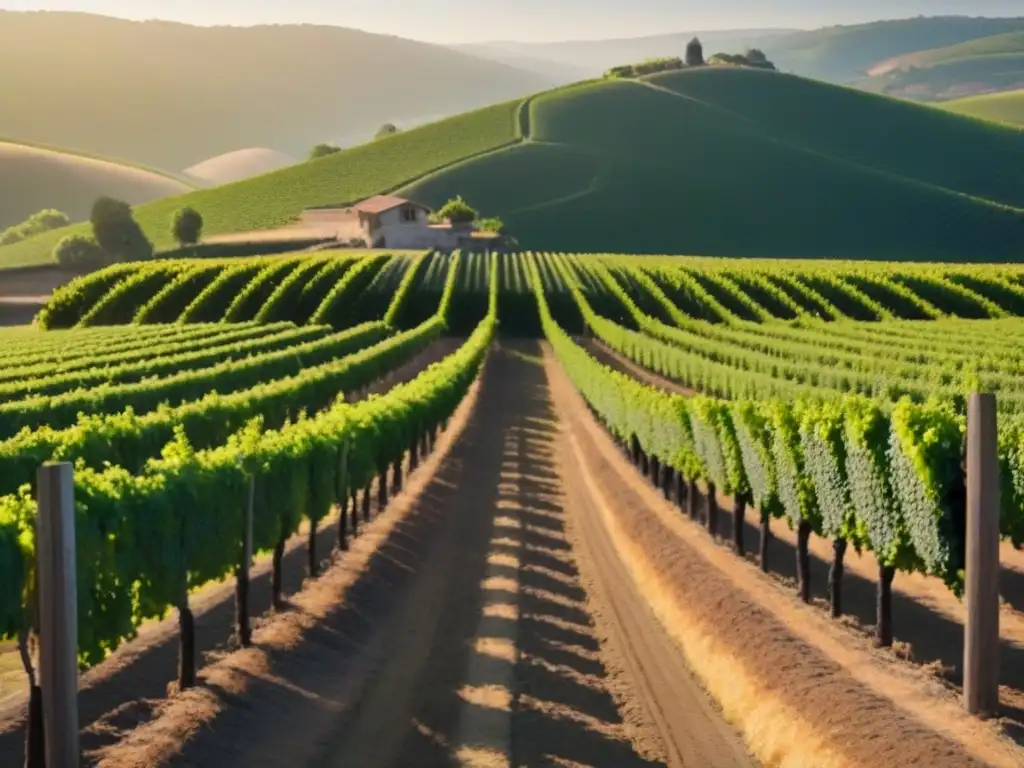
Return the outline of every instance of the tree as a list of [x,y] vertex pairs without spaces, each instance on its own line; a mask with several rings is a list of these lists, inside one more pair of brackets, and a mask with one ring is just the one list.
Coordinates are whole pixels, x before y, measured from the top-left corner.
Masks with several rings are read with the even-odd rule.
[[334,154],[341,151],[341,148],[337,146],[325,143],[321,143],[314,146],[310,151],[308,158],[310,160],[314,160]]
[[478,218],[478,212],[469,205],[461,196],[457,197],[449,201],[436,213],[435,218],[441,220],[446,219],[453,224],[466,223],[470,223],[474,221]]
[[203,219],[200,213],[191,207],[184,207],[177,210],[172,221],[172,233],[176,241],[182,246],[195,244],[199,242],[203,226]]
[[99,246],[115,261],[131,261],[149,258],[153,255],[153,247],[133,217],[131,207],[126,202],[105,196],[101,196],[95,201],[90,218],[95,239]]
[[34,214],[23,222],[0,231],[0,245],[9,245],[47,231],[67,226],[71,223],[69,217],[61,211],[53,209],[44,209]]
[[54,259],[62,267],[74,269],[97,269],[107,265],[110,260],[109,255],[94,241],[82,235],[67,235],[59,242],[54,251]]
[[400,131],[393,123],[386,123],[377,131],[375,138],[379,139],[396,134]]
[[701,43],[696,36],[687,44],[685,58],[687,66],[701,66],[705,64],[703,53],[703,48]]

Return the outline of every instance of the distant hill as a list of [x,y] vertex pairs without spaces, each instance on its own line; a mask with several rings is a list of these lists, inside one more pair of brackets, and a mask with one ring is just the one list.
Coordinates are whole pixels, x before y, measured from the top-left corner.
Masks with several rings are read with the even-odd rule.
[[[241,182],[148,204],[137,209],[138,219],[159,245],[168,243],[168,222],[176,207],[186,202],[203,212],[209,235],[278,227],[297,217],[305,206],[343,203],[381,192],[394,192],[436,207],[459,193],[486,215],[499,215],[524,248],[536,250],[783,257],[993,261],[1019,260],[1024,236],[1024,192],[1018,172],[1024,164],[1024,132],[928,107],[779,73],[731,67],[705,67],[654,76],[642,81],[596,81],[542,93],[525,102],[510,101]],[[0,264],[46,260],[56,238],[47,234],[0,250]]]
[[696,35],[702,40],[709,55],[719,50],[734,51],[768,40],[774,40],[796,31],[788,29],[751,29],[747,30],[721,30],[681,32],[635,38],[533,43],[498,41],[465,46],[453,46],[479,56],[507,62],[520,61],[531,62],[526,65],[540,72],[546,64],[550,76],[562,75],[560,82],[569,82],[600,75],[612,66],[640,61],[645,59],[682,55],[688,42]]
[[188,191],[190,186],[178,179],[154,170],[129,165],[117,160],[86,156],[52,148],[27,145],[0,140],[0,230],[23,221],[31,215],[43,209],[54,208],[63,211],[73,220],[86,220],[97,195],[106,194],[120,198],[132,203],[142,203]]
[[943,102],[942,107],[958,113],[987,120],[1024,127],[1024,90],[991,94]]
[[933,101],[997,91],[1024,88],[1024,30],[975,39],[955,45],[907,54],[880,62],[867,71],[871,77],[859,85],[872,90],[904,98]]
[[226,153],[199,163],[185,170],[184,175],[195,180],[205,186],[214,186],[230,183],[284,168],[297,162],[294,158],[280,152],[265,148],[249,148]]
[[1024,30],[1024,18],[981,18],[948,16],[944,17],[924,17],[828,27],[808,31],[752,29],[670,34],[620,40],[578,41],[559,43],[490,43],[487,47],[584,68],[593,76],[612,66],[650,58],[683,54],[687,42],[696,34],[703,42],[706,56],[717,52],[740,52],[749,47],[762,48],[780,69],[804,76],[833,82],[850,83],[864,78],[866,70],[881,62],[904,54],[951,45],[983,37]]
[[554,83],[563,84],[587,79],[599,72],[596,68],[535,56],[517,52],[513,46],[507,49],[498,44],[460,44],[449,46],[453,49],[477,57],[501,63],[521,70],[533,72],[549,79]]
[[264,147],[302,158],[313,144],[342,135],[373,132],[382,124],[427,114],[451,114],[548,88],[553,82],[540,75],[430,44],[337,27],[306,25],[207,28],[160,21],[136,22],[80,13],[0,11],[0,82],[4,83],[0,135],[75,148],[178,170],[241,147]]

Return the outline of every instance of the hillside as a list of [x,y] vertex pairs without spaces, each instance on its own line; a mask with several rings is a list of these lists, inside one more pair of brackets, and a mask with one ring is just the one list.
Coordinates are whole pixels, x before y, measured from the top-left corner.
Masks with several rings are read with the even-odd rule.
[[987,120],[1014,125],[1024,126],[1024,90],[999,93],[959,99],[943,103],[943,107],[958,113]]
[[[136,208],[136,217],[159,248],[172,246],[169,224],[175,211],[182,205],[194,206],[204,216],[204,237],[285,226],[307,206],[328,205],[358,200],[382,191],[394,189],[414,179],[458,161],[517,141],[519,100],[505,102],[358,146],[312,162],[303,162],[269,174],[215,188],[196,190],[186,195],[158,201]],[[12,246],[0,247],[0,268],[47,263],[60,236],[48,233]],[[86,232],[86,228],[64,230]]]
[[[748,47],[762,48],[781,70],[813,78],[846,83],[863,78],[865,70],[880,62],[903,54],[957,44],[977,38],[1024,30],[1024,18],[977,18],[958,16],[922,17],[829,27],[812,30],[742,30],[698,32],[708,55],[718,51],[739,52]],[[593,76],[614,65],[650,58],[682,54],[693,32],[620,40],[574,41],[559,43],[491,43],[490,48],[586,68]]]
[[861,86],[871,90],[905,98],[924,100],[941,100],[955,97],[1024,87],[1024,31],[981,38],[950,46],[905,55],[887,60],[876,65],[869,70],[870,77]]
[[86,219],[96,197],[101,194],[116,196],[132,203],[142,203],[188,191],[190,186],[179,180],[156,171],[124,164],[118,161],[80,155],[67,151],[0,141],[0,229],[19,223],[41,209],[54,208],[64,211],[73,221]]
[[481,210],[500,215],[525,248],[778,257],[1003,260],[1020,257],[1024,224],[1024,191],[1015,170],[1024,160],[1024,133],[966,120],[938,110],[780,74],[749,70],[712,68],[656,76],[648,82],[607,82],[561,90],[535,98],[531,106],[531,142],[438,173],[398,192],[435,206],[457,192]]
[[182,173],[205,186],[215,186],[235,182],[280,169],[296,163],[295,159],[283,153],[265,148],[250,148],[226,153],[209,159],[188,168]]
[[[139,207],[138,218],[160,246],[168,244],[167,224],[176,207],[186,202],[204,213],[209,235],[282,226],[310,205],[334,204],[392,190],[435,207],[459,193],[486,215],[499,215],[526,249],[638,253],[695,253],[718,256],[1004,261],[1019,258],[1024,234],[1024,192],[1016,171],[1024,162],[1024,132],[968,119],[937,109],[777,73],[735,68],[707,68],[654,76],[647,81],[596,81],[534,96],[522,116],[514,100],[257,178]],[[0,250],[0,264],[45,261],[56,238],[46,235]],[[524,126],[529,140],[518,139]]]
[[49,12],[24,13],[0,11],[0,81],[17,87],[5,88],[0,135],[76,148],[177,170],[242,147],[264,147],[302,158],[313,144],[353,133],[372,134],[382,123],[438,113],[448,115],[548,88],[551,83],[542,76],[433,45],[337,27],[306,25],[207,28],[160,21],[135,22],[79,13]]

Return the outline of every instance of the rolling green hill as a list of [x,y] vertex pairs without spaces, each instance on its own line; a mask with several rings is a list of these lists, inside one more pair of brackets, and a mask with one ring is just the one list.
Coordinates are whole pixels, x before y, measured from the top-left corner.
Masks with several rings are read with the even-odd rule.
[[[684,252],[718,256],[1007,261],[1024,256],[1024,191],[1017,172],[1024,162],[1024,131],[968,119],[942,110],[777,73],[729,67],[710,67],[655,76],[644,81],[597,81],[543,93],[528,101],[528,113],[511,101],[261,177],[139,207],[138,219],[159,244],[167,243],[167,223],[175,207],[187,202],[203,212],[210,234],[276,227],[298,215],[304,206],[338,203],[390,190],[436,207],[459,193],[485,214],[501,216],[525,249],[643,253]],[[0,263],[26,263],[46,259],[56,237],[46,235],[0,250]]]
[[0,140],[0,230],[23,221],[42,209],[54,208],[63,211],[73,220],[86,219],[96,197],[102,194],[117,196],[133,204],[142,203],[188,191],[192,186],[177,178],[157,170],[131,165],[118,160],[86,155],[59,149]]
[[955,100],[943,103],[943,107],[958,113],[987,120],[1013,125],[1024,126],[1024,89],[1015,91],[991,94]]
[[955,45],[912,53],[890,59],[876,65],[869,70],[871,77],[859,85],[867,89],[900,97],[929,101],[947,99],[951,97],[1024,87],[1024,30],[976,39]]
[[221,154],[247,147],[262,147],[303,158],[313,144],[349,136],[371,137],[384,121],[402,125],[432,115],[450,115],[551,87],[546,77],[439,46],[332,26],[294,25],[243,27],[198,27],[162,21],[137,22],[80,13],[0,11],[0,82],[4,83],[0,135],[121,157],[178,171]]
[[433,206],[458,192],[480,210],[500,215],[525,248],[778,257],[1003,260],[1024,256],[1024,191],[1016,171],[1024,160],[1024,133],[963,119],[935,109],[775,73],[729,68],[710,68],[655,76],[647,82],[608,82],[567,89],[537,97],[531,104],[531,141],[451,168],[398,191]]

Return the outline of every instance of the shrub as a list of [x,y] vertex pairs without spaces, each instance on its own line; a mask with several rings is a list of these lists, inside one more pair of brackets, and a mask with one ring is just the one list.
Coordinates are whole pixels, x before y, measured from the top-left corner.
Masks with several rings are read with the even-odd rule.
[[740,54],[718,53],[708,59],[708,64],[723,64],[775,70],[775,65],[766,58],[764,52],[758,49],[749,49],[746,54]]
[[393,123],[386,123],[377,131],[375,138],[379,139],[396,134],[400,131]]
[[478,212],[469,205],[461,196],[457,197],[447,202],[433,217],[437,220],[447,220],[454,224],[459,223],[470,223],[474,221],[478,218]]
[[687,45],[686,50],[685,59],[687,66],[700,66],[704,65],[703,46],[697,37],[694,37]]
[[109,255],[94,241],[82,235],[70,235],[63,238],[56,247],[54,253],[54,259],[61,267],[76,269],[96,269],[106,266],[110,260]]
[[605,78],[632,78],[664,71],[678,70],[683,68],[683,61],[678,56],[668,58],[653,58],[634,64],[617,66],[610,69],[605,73]]
[[34,214],[21,223],[0,231],[0,246],[13,244],[50,230],[56,229],[67,226],[71,223],[69,217],[61,211],[53,209],[45,209]]
[[479,219],[478,224],[479,230],[487,232],[493,232],[499,234],[503,234],[505,231],[505,224],[499,217],[489,217],[485,218]]
[[182,246],[193,245],[199,242],[203,226],[203,219],[200,213],[191,207],[184,207],[177,210],[172,221],[172,233],[176,241]]
[[153,253],[153,247],[134,218],[129,203],[105,196],[101,196],[94,203],[90,219],[96,242],[116,261],[132,261],[150,258]]
[[336,153],[341,151],[341,148],[337,146],[325,143],[321,143],[314,146],[310,151],[308,156],[308,160],[316,160]]

